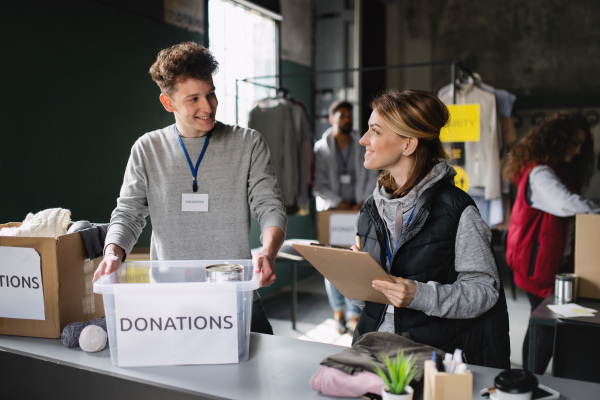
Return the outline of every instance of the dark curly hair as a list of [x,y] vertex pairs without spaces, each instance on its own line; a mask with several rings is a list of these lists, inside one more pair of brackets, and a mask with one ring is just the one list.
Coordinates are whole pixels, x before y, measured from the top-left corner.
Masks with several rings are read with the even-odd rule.
[[208,49],[193,42],[183,42],[160,51],[155,62],[151,67],[149,71],[152,78],[157,84],[163,93],[172,94],[176,84],[191,78],[202,80],[207,80],[218,70],[218,63]]
[[[589,124],[581,114],[573,112],[561,111],[548,117],[535,127],[510,150],[507,163],[503,171],[504,180],[512,181],[522,173],[529,165],[546,165],[567,172],[580,188],[587,182],[593,173],[594,159],[594,146]],[[565,163],[564,159],[568,152],[579,144],[579,131],[583,131],[585,135],[585,140],[581,147],[580,154],[574,156],[570,163]]]
[[377,182],[396,198],[404,196],[422,180],[423,180],[440,159],[447,159],[447,155],[440,140],[440,130],[448,123],[450,116],[447,107],[432,93],[421,90],[390,90],[378,96],[371,102],[371,106],[394,132],[405,137],[418,138],[418,143],[415,153],[415,164],[413,169],[409,174],[407,181],[402,187],[398,187],[389,171],[381,172]]

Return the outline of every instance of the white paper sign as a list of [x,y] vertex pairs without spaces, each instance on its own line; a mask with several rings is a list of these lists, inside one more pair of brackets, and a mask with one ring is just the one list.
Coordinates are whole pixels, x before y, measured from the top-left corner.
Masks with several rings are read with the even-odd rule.
[[236,289],[235,285],[205,284],[116,285],[114,289],[118,362],[119,366],[178,365],[186,364],[222,364],[238,362],[238,322]]
[[335,245],[349,245],[355,244],[356,238],[356,226],[355,226],[358,213],[356,214],[331,214],[329,222],[329,243]]
[[40,255],[33,248],[10,247],[0,246],[0,317],[22,319],[45,320],[45,316]]
[[208,212],[208,202],[209,198],[208,194],[186,193],[182,193],[182,211],[199,212]]

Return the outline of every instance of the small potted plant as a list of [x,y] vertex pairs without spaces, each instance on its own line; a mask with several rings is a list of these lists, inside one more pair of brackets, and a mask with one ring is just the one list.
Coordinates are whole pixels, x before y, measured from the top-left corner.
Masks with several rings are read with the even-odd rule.
[[397,356],[393,361],[385,354],[383,354],[384,363],[387,370],[384,370],[376,365],[375,371],[383,380],[386,386],[382,389],[382,400],[412,400],[413,396],[413,389],[409,384],[417,372],[417,367],[414,365],[415,361],[412,356],[405,358],[403,352],[399,352]]

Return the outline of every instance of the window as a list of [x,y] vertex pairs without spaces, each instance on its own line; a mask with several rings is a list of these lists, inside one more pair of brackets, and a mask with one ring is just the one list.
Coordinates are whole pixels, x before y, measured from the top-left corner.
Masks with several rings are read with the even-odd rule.
[[[214,77],[216,92],[219,103],[217,114],[217,119],[228,124],[236,124],[236,79],[263,76],[277,75],[278,45],[277,22],[270,17],[231,1],[225,0],[209,0],[209,47],[219,63],[219,71]],[[238,125],[247,127],[248,115],[254,102],[274,94],[273,90],[256,85],[239,82],[238,89]],[[258,83],[269,86],[276,86],[276,78],[255,80]]]

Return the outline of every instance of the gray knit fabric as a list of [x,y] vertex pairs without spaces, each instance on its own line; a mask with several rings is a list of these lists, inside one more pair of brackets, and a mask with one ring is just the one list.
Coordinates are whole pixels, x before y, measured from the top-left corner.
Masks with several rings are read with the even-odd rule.
[[385,332],[370,332],[361,336],[351,348],[346,349],[339,353],[326,357],[320,364],[326,366],[335,368],[350,374],[361,371],[366,371],[375,372],[375,364],[381,368],[385,367],[383,355],[386,355],[394,360],[399,352],[403,352],[406,357],[412,356],[415,361],[415,365],[417,368],[417,373],[414,378],[413,387],[419,387],[424,375],[424,362],[431,359],[433,351],[443,357],[445,352],[437,348],[427,345],[415,342],[410,338],[408,334],[400,335],[392,334]]
[[[129,253],[137,240],[145,223],[145,217],[150,214],[152,221],[151,259],[164,260],[193,259],[215,260],[251,258],[249,239],[252,215],[259,221],[262,233],[267,227],[276,226],[285,231],[287,218],[281,193],[277,186],[276,178],[270,163],[269,150],[261,135],[256,131],[217,122],[213,131],[205,154],[198,171],[198,192],[209,196],[208,212],[182,212],[182,193],[193,193],[191,171],[174,129],[174,125],[143,135],[133,146],[116,208],[113,212],[105,244],[115,243]],[[202,138],[182,138],[191,159],[194,165],[206,140]]]
[[79,322],[71,323],[65,326],[61,335],[61,341],[63,345],[69,348],[79,348],[79,340],[81,333],[86,326],[90,325],[94,325],[98,326],[107,331],[105,316],[101,318],[97,318],[90,321],[84,322]]

